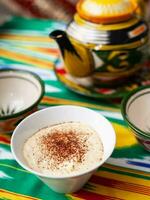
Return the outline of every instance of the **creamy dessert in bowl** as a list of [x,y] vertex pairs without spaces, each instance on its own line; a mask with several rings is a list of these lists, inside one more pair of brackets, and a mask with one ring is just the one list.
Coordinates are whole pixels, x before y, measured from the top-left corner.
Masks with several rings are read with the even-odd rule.
[[83,173],[87,170],[89,170],[102,160],[103,154],[103,145],[97,133],[93,129],[86,125],[79,122],[67,122],[48,127],[42,129],[37,132],[27,140],[24,146],[23,151],[24,156],[28,164],[32,169],[45,175],[53,175],[58,176],[75,175],[79,173]]
[[24,119],[15,129],[11,141],[11,146],[12,152],[17,162],[24,168],[36,175],[54,191],[62,193],[70,193],[79,190],[89,179],[92,175],[110,156],[114,149],[116,139],[114,130],[109,121],[100,114],[92,110],[83,107],[65,105],[67,106],[54,106],[36,112]]

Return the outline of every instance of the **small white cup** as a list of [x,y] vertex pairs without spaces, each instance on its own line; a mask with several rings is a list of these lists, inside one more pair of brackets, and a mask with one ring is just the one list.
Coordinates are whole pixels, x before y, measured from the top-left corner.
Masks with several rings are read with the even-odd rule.
[[[116,140],[116,136],[113,128],[110,122],[99,113],[89,109],[83,107],[66,105],[68,106],[57,106],[51,107],[38,111],[24,119],[16,128],[13,133],[11,141],[11,149],[14,156],[16,160],[22,167],[36,175],[53,190],[57,192],[64,193],[71,193],[76,191],[80,189],[88,180],[95,171],[109,158],[112,153],[114,149]],[[81,174],[81,173],[74,176],[66,176],[62,177],[52,176],[51,175],[47,176],[35,171],[29,167],[23,155],[23,148],[25,141],[40,129],[54,124],[58,124],[64,122],[71,122],[69,121],[80,122],[85,123],[95,130],[98,134],[103,144],[104,148],[104,152],[103,157],[101,161],[95,165],[95,167]]]

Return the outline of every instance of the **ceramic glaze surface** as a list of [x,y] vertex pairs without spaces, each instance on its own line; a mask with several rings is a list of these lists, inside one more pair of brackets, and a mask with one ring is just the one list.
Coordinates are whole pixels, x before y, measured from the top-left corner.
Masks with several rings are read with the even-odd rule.
[[16,73],[10,72],[3,72],[1,73],[0,74],[0,93],[2,94],[0,100],[0,116],[5,116],[9,115],[14,114],[28,108],[29,107],[36,102],[41,94],[41,89],[40,85],[37,80],[34,79],[31,75],[25,74]]
[[126,112],[130,121],[137,127],[143,131],[149,134],[150,136],[150,88],[148,89],[143,90],[145,91],[140,91],[134,95],[130,98],[127,104]]
[[[141,18],[140,20],[138,16],[133,16],[130,20],[118,23],[110,24],[104,25],[106,24],[99,24],[101,23],[96,24],[89,22],[88,22],[83,19],[77,14],[74,17],[74,21],[72,21],[69,25],[67,29],[67,32],[70,37],[75,39],[87,46],[88,48],[98,50],[110,50],[119,49],[119,47],[126,49],[130,49],[138,47],[139,47],[146,42],[142,40],[141,39],[147,36],[147,30],[148,30],[147,26]],[[119,46],[114,46],[116,45],[121,45]]]
[[143,85],[149,85],[150,83],[150,69],[149,67],[145,65],[140,71],[127,82],[124,83],[119,85],[114,82],[113,81],[109,88],[108,86],[106,87],[102,82],[101,85],[94,85],[93,82],[92,76],[79,78],[73,76],[68,73],[64,67],[63,63],[59,60],[58,60],[55,65],[55,72],[58,78],[65,86],[73,91],[83,95],[91,97],[100,99],[102,98],[109,99],[122,98],[126,95],[131,91]]
[[131,131],[135,136],[137,140],[146,150],[150,151],[150,108],[149,104],[150,100],[150,86],[144,86],[130,92],[123,100],[122,103],[122,114],[124,119],[128,125]]
[[92,81],[92,88],[96,85],[104,85],[108,87],[114,83],[119,85],[120,83],[128,81],[128,78],[132,76],[142,68],[142,64],[147,58],[148,27],[145,21],[137,15],[136,10],[137,6],[136,2],[131,0],[119,1],[118,0],[104,1],[95,0],[93,1],[89,0],[81,1],[77,5],[77,12],[74,16],[74,18],[67,28],[66,32],[58,30],[49,34],[51,38],[55,39],[59,46],[64,63],[64,67],[68,73],[76,79],[81,78],[90,77]]
[[11,133],[19,122],[24,118],[30,114],[37,110],[37,106],[44,94],[44,86],[42,80],[35,74],[27,71],[21,70],[15,70],[3,69],[5,70],[0,70],[0,92],[1,96],[0,101],[0,132],[1,132]]

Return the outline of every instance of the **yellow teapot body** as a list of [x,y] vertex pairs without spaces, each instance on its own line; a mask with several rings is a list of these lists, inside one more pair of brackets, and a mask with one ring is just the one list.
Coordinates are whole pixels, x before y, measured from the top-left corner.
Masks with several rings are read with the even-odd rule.
[[[50,37],[56,40],[59,46],[66,70],[71,76],[79,78],[84,77],[90,77],[93,84],[102,84],[104,85],[117,84],[126,80],[132,75],[136,73],[141,67],[146,54],[146,46],[148,39],[148,27],[145,21],[135,14],[136,5],[134,1],[127,1],[111,0],[112,4],[108,1],[93,0],[95,1],[88,0],[78,2],[77,7],[78,13],[75,14],[74,19],[67,27],[66,32],[57,30],[50,33]],[[118,10],[122,8],[122,12]],[[91,10],[94,9],[95,13]]]

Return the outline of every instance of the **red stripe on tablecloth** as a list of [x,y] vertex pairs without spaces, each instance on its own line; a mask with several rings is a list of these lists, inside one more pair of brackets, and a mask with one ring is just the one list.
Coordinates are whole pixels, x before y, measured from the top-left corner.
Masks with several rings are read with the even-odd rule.
[[10,139],[6,138],[7,137],[0,136],[0,142],[2,142],[8,144],[10,143]]
[[[25,1],[19,0],[14,0],[21,8],[31,13],[33,16],[41,18],[52,18],[53,16],[54,15],[49,12],[50,13],[44,13],[41,7],[41,11],[40,8],[37,3],[36,5],[36,0],[29,0]],[[54,0],[56,1],[56,5],[58,5],[58,8],[63,8],[64,6],[64,13],[65,11],[66,9],[66,13],[71,14],[75,13],[76,10],[74,5],[69,2],[65,0]],[[50,4],[52,3],[50,2],[46,2]]]
[[46,14],[40,12],[39,8],[37,7],[35,7],[35,0],[29,0],[25,1],[19,0],[14,0],[15,2],[19,4],[19,6],[28,11],[36,17],[42,18],[46,18],[51,16],[47,16]]
[[61,4],[59,5],[64,6],[70,10],[70,12],[75,13],[76,11],[76,9],[74,5],[70,2],[65,0],[61,0],[60,2],[60,0],[56,0],[58,4]]
[[150,187],[136,184],[132,183],[128,183],[123,181],[114,180],[114,179],[105,178],[98,176],[93,175],[91,179],[90,180],[91,183],[94,183],[100,185],[106,186],[112,188],[114,188],[122,190],[136,193],[150,196]]
[[73,196],[81,198],[88,200],[122,200],[120,198],[114,197],[103,195],[98,194],[87,191],[81,190],[79,192],[72,195]]

